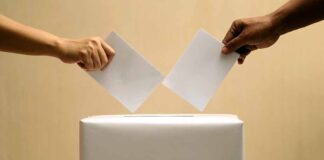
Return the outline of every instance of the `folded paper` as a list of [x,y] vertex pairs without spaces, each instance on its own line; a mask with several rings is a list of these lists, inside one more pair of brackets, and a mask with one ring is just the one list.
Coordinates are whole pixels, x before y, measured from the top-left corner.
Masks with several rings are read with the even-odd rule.
[[106,41],[115,50],[116,54],[112,61],[106,69],[102,71],[93,71],[88,73],[107,90],[111,93],[110,94],[120,101],[126,108],[132,112],[136,111],[145,100],[150,94],[157,85],[162,81],[163,77],[158,70],[157,70],[149,63],[143,57],[115,32],[112,32],[108,37]]
[[211,35],[205,31],[200,29],[189,46],[183,55],[163,82],[163,84],[184,99],[197,108],[198,110],[203,111],[211,98],[213,96],[223,80],[232,67],[239,55],[235,53],[230,54],[226,55],[221,54],[221,50],[223,46],[223,44],[217,40]]
[[114,116],[96,116],[82,119],[80,123],[80,159],[83,160],[243,160],[243,122],[233,115],[116,115]]

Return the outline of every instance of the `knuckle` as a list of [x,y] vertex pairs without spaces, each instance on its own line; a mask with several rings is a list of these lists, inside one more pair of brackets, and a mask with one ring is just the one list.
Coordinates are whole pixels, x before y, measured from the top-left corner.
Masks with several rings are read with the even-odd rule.
[[91,43],[96,44],[100,44],[101,40],[101,38],[99,37],[92,37],[90,40]]
[[244,19],[238,19],[234,21],[233,25],[239,28],[242,27],[243,27],[247,24],[246,23]]
[[250,34],[243,31],[239,36],[240,40],[247,41],[250,39],[251,39],[251,35]]
[[95,50],[93,49],[97,48],[98,45],[97,42],[90,40],[89,42],[88,40],[87,47],[89,50]]
[[90,51],[94,50],[95,43],[94,43],[91,41],[89,41],[87,45],[88,50],[90,50]]
[[86,58],[88,55],[88,50],[84,49],[79,52],[81,53],[79,53],[82,58]]
[[89,45],[86,50],[87,50],[88,54],[88,55],[92,56],[93,55],[95,50],[95,46],[91,45]]
[[242,19],[237,19],[235,20],[234,20],[233,24],[235,25],[239,25],[242,21]]
[[238,41],[243,41],[247,40],[247,38],[246,34],[243,33],[241,34],[237,37]]

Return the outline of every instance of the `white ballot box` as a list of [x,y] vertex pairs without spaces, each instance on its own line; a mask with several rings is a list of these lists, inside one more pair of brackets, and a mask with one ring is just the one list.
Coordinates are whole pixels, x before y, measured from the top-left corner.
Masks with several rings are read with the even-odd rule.
[[115,115],[113,116],[95,116],[82,119],[80,123],[80,159],[83,160],[243,160],[243,122],[234,115]]

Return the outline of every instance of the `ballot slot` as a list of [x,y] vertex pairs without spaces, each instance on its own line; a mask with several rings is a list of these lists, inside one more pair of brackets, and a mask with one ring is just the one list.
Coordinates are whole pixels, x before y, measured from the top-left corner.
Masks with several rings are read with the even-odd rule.
[[126,115],[122,117],[134,117],[132,118],[145,117],[143,118],[148,117],[194,117],[194,115]]

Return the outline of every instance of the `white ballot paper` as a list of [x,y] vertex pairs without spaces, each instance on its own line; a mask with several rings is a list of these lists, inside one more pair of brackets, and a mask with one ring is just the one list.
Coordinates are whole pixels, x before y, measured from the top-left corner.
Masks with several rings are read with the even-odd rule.
[[163,84],[197,108],[198,110],[203,111],[211,98],[215,93],[217,89],[239,56],[239,54],[235,53],[230,54],[226,55],[221,54],[221,50],[223,46],[223,44],[214,38],[212,35],[201,29],[200,29],[187,49],[184,54],[177,63],[173,69],[163,82]]
[[102,71],[93,71],[88,73],[107,90],[111,93],[110,94],[120,101],[128,110],[132,112],[136,111],[145,100],[159,83],[163,80],[163,77],[158,70],[157,70],[149,63],[133,48],[115,32],[112,32],[108,37],[106,41],[115,51],[116,53],[108,67]]
[[243,160],[243,123],[236,115],[118,115],[108,116],[94,116],[80,120],[80,160]]

